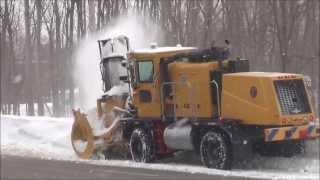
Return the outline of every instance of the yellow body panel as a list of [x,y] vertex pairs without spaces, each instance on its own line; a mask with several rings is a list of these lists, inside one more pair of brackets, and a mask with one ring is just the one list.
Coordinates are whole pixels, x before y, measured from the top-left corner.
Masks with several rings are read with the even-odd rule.
[[[300,125],[308,123],[308,117],[314,115],[312,107],[310,113],[294,115],[282,115],[280,111],[280,107],[275,89],[273,84],[275,80],[281,80],[285,77],[285,80],[296,79],[300,79],[304,78],[300,75],[295,74],[275,73],[251,72],[247,72],[245,73],[237,73],[227,74],[223,76],[223,80],[222,101],[221,105],[222,109],[222,117],[228,119],[233,119],[240,120],[243,124],[260,125]],[[250,92],[252,87],[256,87],[256,97],[251,96]],[[286,122],[282,121],[286,118]]]
[[[223,81],[222,100],[221,106],[222,110],[222,117],[228,119],[232,119],[241,120],[242,123],[249,124],[273,124],[278,122],[279,115],[278,111],[273,111],[273,107],[276,107],[275,98],[273,92],[273,88],[272,81],[268,78],[264,77],[248,76],[249,77],[241,76],[234,76],[230,74],[223,77]],[[255,98],[251,97],[250,92],[250,88],[254,86],[257,90],[257,95]]]
[[213,104],[213,99],[217,97],[212,95],[212,90],[210,84],[210,71],[218,67],[218,62],[211,62],[198,64],[178,62],[179,63],[173,63],[169,66],[169,70],[171,81],[176,82],[175,97],[176,95],[175,103],[173,99],[170,103],[176,104],[176,113],[177,117],[188,117],[207,118],[211,118],[219,115],[217,113],[217,108]]

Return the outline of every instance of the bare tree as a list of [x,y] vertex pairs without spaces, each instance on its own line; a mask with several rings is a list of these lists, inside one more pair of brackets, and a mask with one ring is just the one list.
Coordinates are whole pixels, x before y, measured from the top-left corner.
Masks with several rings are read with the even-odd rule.
[[35,76],[37,84],[36,87],[37,87],[36,91],[37,95],[38,109],[38,115],[43,116],[44,114],[43,95],[43,82],[42,84],[43,79],[40,73],[41,69],[42,69],[41,56],[42,49],[41,44],[41,40],[42,20],[42,1],[40,0],[36,0],[35,2],[36,8],[36,12],[37,16],[35,25],[36,25],[35,29],[36,43],[36,59],[37,61],[35,71],[36,75]]
[[318,92],[317,90],[318,94],[318,119],[320,116],[320,80],[319,75],[320,77],[319,73],[320,75],[320,21],[319,23],[320,19],[320,3],[318,0],[318,41],[319,39],[318,44],[318,75],[317,73],[318,79]]
[[95,28],[95,6],[94,1],[90,0],[88,0],[88,5],[89,9],[88,14],[89,12],[89,31],[94,32]]
[[5,18],[9,16],[8,7],[8,2],[6,1],[4,2],[0,2],[1,3],[5,3],[4,4],[4,10],[2,9],[3,5],[3,4],[1,6],[1,13],[2,31],[0,36],[1,38],[1,54],[0,52],[1,60],[1,111],[4,113],[8,113],[8,111],[6,103],[3,103],[7,101],[6,95],[5,93],[7,89],[8,88],[4,88],[7,87],[6,82],[7,84],[6,77],[7,76],[6,69],[7,63],[6,54],[7,50],[6,41],[6,29],[7,31],[8,18]]
[[33,99],[34,97],[32,84],[29,83],[33,82],[32,77],[32,70],[31,72],[32,67],[31,48],[30,46],[31,42],[30,23],[30,15],[29,10],[30,12],[29,5],[29,0],[24,0],[24,4],[25,10],[24,9],[25,23],[25,59],[26,63],[25,68],[26,79],[25,84],[26,82],[26,90],[27,94],[26,95],[28,100],[27,107],[27,114],[30,115],[34,115],[34,106]]
[[[164,37],[161,43],[171,46],[180,43],[185,46],[196,46],[200,48],[206,48],[213,39],[221,43],[226,39],[232,40],[232,58],[239,56],[250,59],[252,70],[295,72],[309,75],[315,84],[319,77],[320,62],[315,60],[320,56],[319,41],[319,24],[320,4],[318,0],[303,0],[297,1],[275,0],[264,1],[258,0],[243,1],[225,0],[165,0],[161,1],[153,0],[55,0],[51,1],[31,0],[18,1],[2,0],[0,6],[1,32],[0,36],[1,76],[1,112],[19,114],[20,104],[27,104],[27,114],[34,115],[35,111],[34,103],[38,103],[38,115],[44,115],[44,106],[49,110],[47,103],[53,102],[53,116],[64,116],[69,114],[70,110],[74,105],[75,87],[70,70],[73,65],[75,48],[82,38],[86,38],[86,34],[101,30],[119,16],[126,15],[129,9],[137,14],[146,18],[161,27]],[[21,83],[14,83],[20,73],[23,77]],[[24,10],[24,14],[19,13],[20,7]],[[150,21],[144,21],[147,27]]]
[[300,16],[301,12],[301,6],[300,2],[296,1],[284,1],[279,0],[275,1],[270,1],[272,5],[273,9],[273,14],[276,27],[276,34],[279,42],[279,46],[281,61],[282,69],[281,67],[282,72],[286,72],[287,71],[288,57],[290,42],[299,16]]
[[56,0],[54,2],[53,8],[55,20],[55,38],[56,36],[55,43],[55,50],[54,67],[54,74],[52,86],[53,102],[53,114],[56,116],[60,116],[61,114],[62,109],[61,108],[61,102],[59,92],[59,87],[60,89],[59,82],[59,74],[58,70],[61,66],[62,65],[59,66],[61,55],[61,28],[60,30],[61,23],[61,19],[59,11],[58,1]]

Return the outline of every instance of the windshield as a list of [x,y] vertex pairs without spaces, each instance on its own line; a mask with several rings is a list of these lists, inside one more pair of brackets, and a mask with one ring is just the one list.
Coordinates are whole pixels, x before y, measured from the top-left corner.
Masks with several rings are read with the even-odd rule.
[[141,61],[138,61],[139,80],[139,82],[152,82],[153,80],[153,62],[150,60],[145,60]]

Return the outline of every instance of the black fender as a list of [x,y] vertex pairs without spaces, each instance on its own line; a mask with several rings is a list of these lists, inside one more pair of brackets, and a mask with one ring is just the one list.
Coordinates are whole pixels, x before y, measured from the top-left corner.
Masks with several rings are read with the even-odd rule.
[[255,126],[249,126],[237,124],[224,124],[219,127],[228,135],[233,148],[233,156],[234,160],[239,161],[248,160],[246,159],[251,159],[254,153],[254,151],[253,147],[255,142],[262,140],[264,136],[263,129],[260,128]]

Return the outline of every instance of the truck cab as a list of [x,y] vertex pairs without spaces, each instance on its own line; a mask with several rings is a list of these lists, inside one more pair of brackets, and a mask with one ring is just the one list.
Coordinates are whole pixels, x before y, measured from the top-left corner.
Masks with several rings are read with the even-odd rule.
[[164,58],[173,56],[180,53],[186,53],[196,49],[192,47],[163,47],[159,48],[155,47],[152,49],[143,49],[134,51],[129,54],[130,73],[131,80],[131,84],[133,91],[132,98],[133,96],[133,103],[137,110],[137,116],[142,119],[160,119],[162,114],[161,88],[162,75],[160,68],[160,63]]

